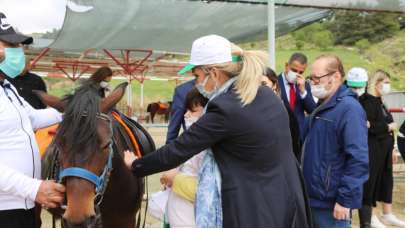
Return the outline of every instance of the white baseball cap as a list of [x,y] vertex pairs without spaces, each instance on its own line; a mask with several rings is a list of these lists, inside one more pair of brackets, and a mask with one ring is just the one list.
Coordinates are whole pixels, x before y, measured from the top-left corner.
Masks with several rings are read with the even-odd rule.
[[367,72],[364,68],[356,67],[351,69],[350,69],[347,75],[347,85],[350,87],[355,87],[359,88],[366,87],[367,85],[368,80],[368,76]]
[[187,65],[176,74],[180,75],[183,74],[197,66],[215,64],[219,64],[233,61],[236,62],[240,60],[239,56],[232,57],[231,42],[225,38],[217,35],[207,35],[209,36],[204,36],[194,41],[192,45],[190,60],[188,65]]

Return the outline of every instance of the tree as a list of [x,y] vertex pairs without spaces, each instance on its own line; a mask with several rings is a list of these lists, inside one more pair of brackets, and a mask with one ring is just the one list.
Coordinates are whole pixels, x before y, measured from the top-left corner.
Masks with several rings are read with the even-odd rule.
[[349,11],[340,11],[335,11],[335,15],[332,20],[328,23],[328,27],[333,34],[335,38],[335,44],[354,45],[358,40],[366,39],[373,43],[381,41],[387,38],[391,37],[400,29],[399,18],[397,14],[385,13],[369,13]]
[[360,50],[358,51],[362,54],[364,54],[365,50],[369,48],[370,46],[370,42],[366,39],[362,39],[358,41],[355,44],[355,46]]
[[327,50],[332,46],[334,42],[332,33],[329,31],[325,31],[318,32],[314,34],[313,33],[312,39],[313,43],[317,46],[322,50]]

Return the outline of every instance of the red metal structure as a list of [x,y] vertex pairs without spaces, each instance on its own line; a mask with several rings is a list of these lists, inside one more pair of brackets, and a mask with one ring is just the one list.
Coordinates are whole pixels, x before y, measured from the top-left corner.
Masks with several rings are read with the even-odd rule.
[[[108,63],[102,62],[93,62],[74,60],[55,60],[53,61],[55,64],[55,68],[56,68],[63,72],[67,77],[73,81],[75,81],[80,78],[83,74],[88,73],[92,70],[93,70],[101,66],[108,66]],[[66,70],[69,68],[71,69],[71,73],[70,73]]]

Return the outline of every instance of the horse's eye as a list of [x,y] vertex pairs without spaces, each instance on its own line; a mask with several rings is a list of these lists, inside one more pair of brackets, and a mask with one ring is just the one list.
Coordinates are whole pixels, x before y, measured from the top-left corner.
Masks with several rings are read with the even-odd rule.
[[109,148],[112,142],[111,141],[109,142],[103,147],[101,148],[104,150]]

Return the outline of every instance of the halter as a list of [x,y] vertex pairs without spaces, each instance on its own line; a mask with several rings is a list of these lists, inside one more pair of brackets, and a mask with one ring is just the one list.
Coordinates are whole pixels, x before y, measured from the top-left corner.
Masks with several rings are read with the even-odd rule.
[[[92,172],[82,168],[78,167],[70,167],[65,169],[61,169],[58,179],[60,183],[65,177],[76,177],[87,180],[95,185],[95,189],[96,195],[94,200],[97,207],[101,204],[109,179],[111,173],[113,169],[112,165],[112,161],[114,152],[113,153],[112,143],[109,147],[109,154],[107,162],[103,170],[102,175],[98,176]],[[110,129],[111,127],[111,120],[109,116],[102,113],[98,113],[95,117],[110,122]],[[87,112],[81,116],[88,117]]]

